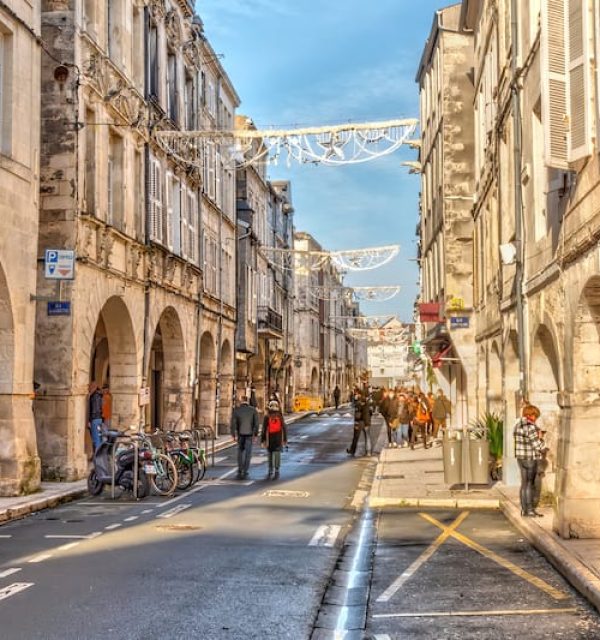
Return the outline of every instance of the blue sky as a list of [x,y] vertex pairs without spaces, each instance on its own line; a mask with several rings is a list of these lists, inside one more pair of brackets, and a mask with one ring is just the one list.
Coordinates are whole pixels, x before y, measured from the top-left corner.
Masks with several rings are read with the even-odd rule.
[[[259,127],[275,125],[286,127],[341,123],[348,121],[366,121],[418,116],[418,91],[414,79],[425,41],[429,34],[435,10],[445,5],[442,0],[196,0],[197,10],[204,23],[206,35],[217,53],[224,54],[222,62],[243,102],[238,112],[250,116]],[[402,161],[415,159],[415,151],[402,149],[390,156],[366,164],[343,167],[328,167],[307,165],[269,169],[271,179],[291,179],[297,229],[310,232],[327,249],[347,249],[396,243],[401,245],[400,255],[384,268],[364,273],[347,275],[346,282],[351,285],[403,284],[401,294],[389,302],[360,304],[366,314],[397,313],[402,320],[411,321],[418,276],[415,258],[419,179],[400,166]]]

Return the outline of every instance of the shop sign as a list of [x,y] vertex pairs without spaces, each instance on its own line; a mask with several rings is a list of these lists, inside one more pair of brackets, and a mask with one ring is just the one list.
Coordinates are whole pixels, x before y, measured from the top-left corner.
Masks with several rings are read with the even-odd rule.
[[455,316],[450,318],[450,328],[453,329],[469,328],[470,320],[468,316]]
[[148,387],[142,387],[139,391],[139,406],[145,406],[149,404],[150,402],[150,388]]
[[45,278],[57,280],[73,280],[75,267],[75,252],[71,250],[60,250],[50,249],[45,251]]
[[462,311],[465,308],[464,299],[460,297],[452,296],[448,301],[446,306],[446,310],[452,312]]
[[440,315],[440,303],[420,303],[419,306],[419,311],[420,321],[426,323],[439,323],[443,321]]
[[71,301],[48,301],[47,306],[47,316],[71,316]]

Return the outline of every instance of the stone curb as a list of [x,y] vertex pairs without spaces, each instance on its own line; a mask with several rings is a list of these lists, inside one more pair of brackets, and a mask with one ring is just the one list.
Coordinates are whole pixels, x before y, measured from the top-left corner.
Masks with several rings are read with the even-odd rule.
[[584,597],[600,612],[600,578],[589,569],[579,560],[570,553],[546,531],[532,519],[520,517],[520,508],[509,500],[504,498],[501,505],[504,515],[527,539],[583,597]]
[[369,506],[373,508],[391,507],[416,508],[414,507],[427,508],[445,508],[468,509],[493,509],[497,510],[501,509],[501,498],[442,498],[420,497],[376,497],[371,495],[369,498]]

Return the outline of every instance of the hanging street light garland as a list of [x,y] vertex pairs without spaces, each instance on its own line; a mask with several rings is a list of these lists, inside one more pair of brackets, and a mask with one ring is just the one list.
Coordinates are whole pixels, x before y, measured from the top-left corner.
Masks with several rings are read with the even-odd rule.
[[350,287],[340,286],[333,287],[322,285],[309,285],[308,288],[312,295],[321,300],[338,300],[344,298],[348,300],[379,302],[387,301],[395,297],[401,289],[401,285],[371,286]]
[[275,165],[283,158],[288,167],[296,162],[301,164],[346,165],[366,162],[392,153],[406,143],[413,143],[410,139],[419,122],[415,119],[397,119],[385,121],[362,123],[348,123],[339,125],[290,129],[255,129],[251,120],[247,120],[246,127],[233,130],[182,131],[155,131],[156,138],[166,151],[183,163],[202,168],[208,154],[214,152],[213,145],[218,144],[220,153],[227,155],[230,163],[241,168],[255,164],[268,163]]
[[[309,272],[320,270],[330,263],[340,271],[346,272],[351,271],[364,271],[376,269],[390,262],[399,253],[400,245],[390,245],[349,250],[331,251],[302,250],[271,247],[261,247],[260,250],[266,259],[277,266],[287,270],[294,270],[301,275],[305,275]],[[293,259],[285,259],[289,257]]]

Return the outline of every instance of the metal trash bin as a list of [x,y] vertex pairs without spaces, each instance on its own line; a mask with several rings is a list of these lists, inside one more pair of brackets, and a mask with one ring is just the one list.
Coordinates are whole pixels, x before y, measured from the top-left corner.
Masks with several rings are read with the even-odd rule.
[[450,439],[444,434],[442,445],[444,476],[444,482],[448,485],[454,485],[459,484],[464,481],[462,477],[462,441],[457,439]]
[[485,439],[470,439],[469,444],[469,482],[475,484],[489,484],[489,442]]

